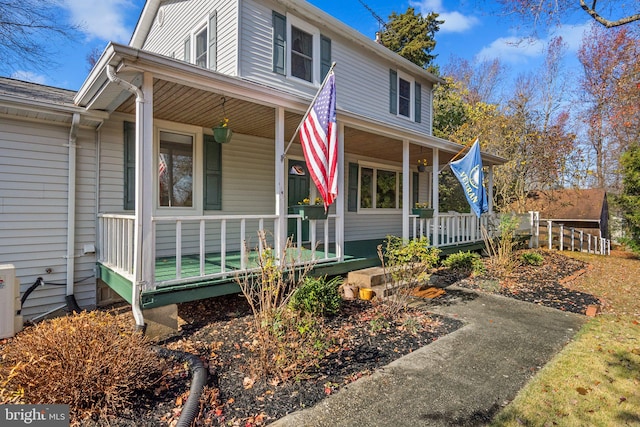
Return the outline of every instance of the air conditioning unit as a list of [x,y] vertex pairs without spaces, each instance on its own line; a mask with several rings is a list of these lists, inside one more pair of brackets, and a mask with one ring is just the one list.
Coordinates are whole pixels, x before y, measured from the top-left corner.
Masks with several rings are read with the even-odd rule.
[[20,284],[15,275],[15,267],[10,264],[0,265],[0,339],[14,336],[18,332],[22,330],[23,322],[22,316],[17,314],[20,309]]

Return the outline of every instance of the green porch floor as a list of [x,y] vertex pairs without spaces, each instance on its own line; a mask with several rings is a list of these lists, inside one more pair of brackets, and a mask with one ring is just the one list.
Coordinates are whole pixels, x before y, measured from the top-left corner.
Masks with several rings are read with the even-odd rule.
[[[240,289],[235,281],[234,272],[239,270],[241,265],[241,253],[228,254],[224,260],[225,271],[229,273],[227,277],[200,279],[200,263],[198,255],[181,257],[181,270],[184,281],[180,284],[160,285],[154,290],[144,291],[141,295],[141,307],[145,309],[230,294],[240,293]],[[351,271],[380,265],[376,247],[384,242],[378,239],[345,242],[345,254],[344,261],[330,261],[316,264],[310,274],[316,276],[329,275],[327,276],[344,275]],[[110,287],[131,304],[132,282],[103,265],[98,263],[101,279]],[[161,257],[156,259],[156,278],[158,282],[175,279],[176,257]],[[222,272],[222,260],[219,253],[206,254],[204,264],[205,274],[214,274]],[[471,244],[464,244],[441,247],[441,256],[460,251],[479,250],[485,247],[483,241]],[[246,262],[248,268],[257,267],[257,254],[251,251]],[[310,261],[312,252],[306,248],[302,253],[303,260]],[[316,259],[324,257],[324,251],[316,250]],[[290,254],[297,257],[297,250],[293,249]]]
[[[227,254],[224,261],[225,271],[229,273],[226,277],[204,279],[200,277],[200,264],[199,255],[181,256],[181,275],[183,280],[180,284],[158,285],[155,290],[144,291],[141,295],[141,305],[143,309],[158,307],[170,304],[192,301],[241,292],[235,280],[234,272],[239,270],[241,266],[241,253]],[[381,241],[368,241],[346,242],[344,261],[329,261],[316,264],[310,273],[317,276],[324,275],[331,276],[345,274],[350,271],[380,265],[375,249]],[[102,264],[98,264],[101,280],[131,304],[132,282]],[[171,280],[176,278],[176,257],[158,257],[156,261],[155,277],[157,282]],[[204,260],[204,271],[206,275],[222,273],[222,256],[218,253],[207,253]],[[246,268],[258,267],[257,254],[253,251],[247,254]],[[312,251],[305,248],[301,254],[301,260],[308,261],[312,260]],[[291,249],[287,254],[294,258],[298,257],[297,249]],[[316,259],[324,258],[324,250],[316,250]],[[329,252],[329,258],[335,255]]]

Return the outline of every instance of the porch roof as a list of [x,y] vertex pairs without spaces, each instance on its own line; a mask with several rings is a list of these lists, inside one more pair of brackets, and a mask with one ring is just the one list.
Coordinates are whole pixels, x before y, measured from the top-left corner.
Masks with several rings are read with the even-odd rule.
[[[115,111],[130,114],[135,114],[135,99],[131,94],[118,85],[109,81],[106,72],[108,66],[115,67],[118,77],[140,87],[143,72],[150,72],[154,77],[154,118],[212,128],[223,117],[222,98],[226,99],[224,109],[236,133],[271,139],[275,138],[275,107],[285,108],[285,140],[290,139],[312,99],[308,94],[291,93],[241,78],[222,74],[167,57],[126,46],[111,43],[106,49],[74,99],[75,103],[89,110],[101,110],[111,113]],[[337,119],[345,124],[345,151],[369,156],[373,153],[390,160],[402,162],[402,140],[411,141],[410,160],[414,165],[418,158],[431,158],[431,148],[440,149],[440,163],[444,164],[463,148],[460,144],[368,118],[341,108],[338,101]],[[497,165],[505,163],[506,159],[483,152],[482,157],[485,165]]]

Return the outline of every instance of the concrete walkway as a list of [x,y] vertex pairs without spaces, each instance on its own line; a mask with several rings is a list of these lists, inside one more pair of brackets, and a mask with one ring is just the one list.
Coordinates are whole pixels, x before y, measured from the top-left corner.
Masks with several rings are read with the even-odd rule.
[[583,316],[564,312],[499,296],[477,293],[451,286],[445,289],[454,297],[448,305],[429,303],[430,311],[462,320],[466,324],[461,329],[393,362],[370,376],[356,381],[309,409],[291,414],[270,425],[303,427],[322,426],[376,427],[421,426],[477,426],[487,424],[496,413],[513,398],[529,379],[569,341],[587,319]]

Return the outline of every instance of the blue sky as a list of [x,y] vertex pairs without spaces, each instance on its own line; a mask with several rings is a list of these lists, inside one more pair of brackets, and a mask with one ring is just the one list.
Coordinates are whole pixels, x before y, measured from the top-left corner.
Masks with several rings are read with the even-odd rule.
[[[499,58],[514,78],[518,73],[533,71],[540,64],[549,34],[541,34],[525,43],[516,43],[520,37],[528,34],[527,29],[518,29],[517,24],[506,17],[497,15],[494,0],[466,0],[460,1],[439,0],[403,1],[365,0],[366,4],[385,21],[392,11],[403,13],[409,5],[424,13],[436,11],[445,22],[436,36],[437,63],[442,66],[455,57],[470,60]],[[62,0],[63,8],[60,19],[67,19],[82,26],[82,34],[73,42],[65,42],[58,44],[59,55],[58,64],[50,67],[45,71],[18,70],[9,77],[75,90],[79,88],[90,70],[86,58],[93,48],[103,49],[110,40],[127,45],[144,4],[144,0]],[[378,22],[358,0],[310,0],[311,3],[371,38],[379,28]],[[590,22],[586,14],[579,13],[572,16],[573,22],[556,29],[556,34],[561,34],[568,47],[567,62],[569,67],[576,66],[575,55],[585,30]]]

